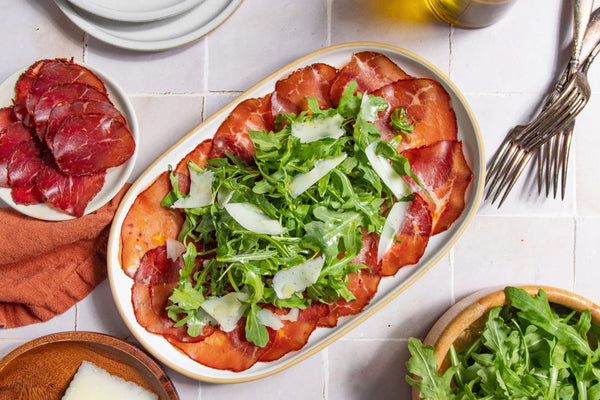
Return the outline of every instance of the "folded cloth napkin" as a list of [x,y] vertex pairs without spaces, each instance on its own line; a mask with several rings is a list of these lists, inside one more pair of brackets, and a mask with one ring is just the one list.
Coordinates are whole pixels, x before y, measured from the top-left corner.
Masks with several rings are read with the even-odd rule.
[[130,184],[126,184],[110,202],[94,212],[79,218],[58,222],[37,220],[21,214],[10,208],[0,208],[0,282],[0,328],[11,328],[49,320],[56,315],[63,313],[88,294],[107,277],[106,254],[109,229],[117,207]]

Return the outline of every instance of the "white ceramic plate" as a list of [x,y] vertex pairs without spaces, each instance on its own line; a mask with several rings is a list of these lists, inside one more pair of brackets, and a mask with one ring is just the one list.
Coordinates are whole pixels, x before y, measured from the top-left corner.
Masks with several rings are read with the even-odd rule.
[[[84,214],[88,214],[98,209],[111,200],[123,186],[133,170],[139,144],[139,131],[138,124],[134,109],[123,89],[110,77],[95,68],[85,64],[78,63],[94,72],[104,81],[110,99],[125,118],[136,143],[136,148],[131,158],[122,165],[108,170],[102,190],[90,201]],[[44,220],[57,221],[72,219],[75,218],[46,204],[25,205],[17,204],[12,200],[10,188],[0,188],[0,198],[12,208],[31,217]],[[0,108],[10,106],[15,95],[15,85],[19,77],[27,68],[16,72],[0,84]]]
[[204,0],[67,0],[73,5],[91,14],[101,17],[114,20],[126,22],[142,22],[153,21],[171,17],[181,14],[188,11],[202,2]]
[[[484,181],[484,154],[480,132],[472,112],[464,97],[441,71],[424,59],[403,49],[383,44],[360,42],[329,47],[307,55],[272,74],[247,91],[186,135],[148,168],[129,190],[116,213],[109,239],[108,258],[108,274],[114,299],[127,326],[143,346],[157,358],[182,374],[204,381],[233,383],[261,378],[280,371],[312,355],[337,339],[366,319],[406,289],[442,258],[458,239],[474,215],[481,198]],[[276,361],[256,364],[250,369],[238,373],[208,368],[194,361],[169,344],[162,336],[151,334],[138,324],[135,318],[131,301],[132,279],[126,276],[120,266],[120,234],[123,221],[136,196],[151,184],[170,165],[175,165],[199,143],[213,135],[218,127],[236,105],[244,99],[263,96],[273,91],[275,82],[298,68],[317,62],[322,62],[338,67],[345,65],[353,53],[367,50],[381,52],[389,57],[409,73],[415,76],[433,78],[439,81],[449,93],[457,116],[459,135],[466,158],[474,174],[474,179],[466,194],[466,207],[463,213],[448,231],[431,238],[425,254],[417,265],[402,268],[394,277],[382,278],[377,293],[371,303],[358,315],[342,318],[336,328],[316,328],[305,347],[299,351],[291,353]]]
[[200,4],[187,12],[170,18],[149,22],[131,23],[107,20],[74,8],[67,0],[55,0],[55,2],[65,15],[76,25],[83,30],[101,41],[123,48],[142,51],[154,51],[167,49],[183,45],[193,41],[205,35],[217,27],[234,12],[242,0],[205,0]]

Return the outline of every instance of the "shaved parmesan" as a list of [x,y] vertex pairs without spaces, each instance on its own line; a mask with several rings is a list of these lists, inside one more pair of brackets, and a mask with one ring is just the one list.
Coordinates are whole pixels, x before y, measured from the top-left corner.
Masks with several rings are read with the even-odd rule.
[[324,257],[318,257],[316,258],[280,271],[275,274],[272,281],[272,286],[275,291],[278,298],[283,299],[290,299],[295,292],[302,292],[308,287],[314,284],[319,277],[322,268],[324,264]]
[[344,135],[345,131],[342,127],[342,119],[341,115],[337,114],[335,115],[336,116],[306,121],[307,122],[297,122],[292,124],[291,131],[291,135],[299,138],[301,143],[308,143],[327,138],[337,139]]
[[281,315],[272,312],[271,310],[265,308],[258,311],[257,315],[259,323],[263,325],[271,328],[275,330],[281,329],[284,325],[283,321],[296,321],[298,317],[299,313],[299,308],[292,308],[287,314]]
[[365,153],[372,167],[385,184],[393,193],[396,198],[400,199],[412,193],[408,185],[402,176],[395,171],[391,165],[388,159],[375,153],[377,143],[373,142],[365,148]]
[[239,292],[232,292],[220,297],[210,297],[202,303],[201,308],[219,323],[221,329],[225,332],[229,332],[235,329],[239,320],[242,316],[247,306],[242,303],[249,299],[249,295],[247,293]]
[[214,180],[214,172],[206,170],[203,172],[198,172],[189,168],[190,178],[190,189],[188,197],[178,199],[172,206],[172,208],[191,208],[204,207],[213,204],[212,184]]
[[167,256],[170,260],[175,261],[182,255],[186,252],[186,248],[184,244],[177,240],[173,239],[167,239],[166,244]]
[[75,375],[61,400],[113,400],[117,399],[140,400],[157,400],[158,396],[154,393],[132,382],[115,375],[112,375],[105,370],[88,361],[83,361],[79,367]]
[[280,235],[285,233],[288,231],[276,220],[272,219],[256,206],[249,203],[227,203],[223,206],[229,214],[244,228],[252,232],[270,235]]
[[306,173],[296,175],[289,183],[288,189],[292,197],[297,197],[317,182],[328,173],[339,165],[347,157],[346,153],[343,153],[338,156],[317,161],[313,169]]
[[410,202],[396,202],[392,207],[389,212],[383,227],[378,247],[378,263],[379,263],[392,246],[410,205]]
[[367,95],[363,95],[361,101],[361,105],[360,109],[359,114],[357,118],[368,122],[372,122],[376,121],[379,117],[379,112],[386,108],[382,107],[380,103],[374,102],[373,98]]

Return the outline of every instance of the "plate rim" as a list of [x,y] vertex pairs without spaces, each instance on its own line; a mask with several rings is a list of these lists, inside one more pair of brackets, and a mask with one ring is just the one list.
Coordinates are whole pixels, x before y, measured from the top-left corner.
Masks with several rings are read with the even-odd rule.
[[[481,132],[474,114],[466,99],[455,84],[437,67],[422,57],[408,50],[390,44],[368,41],[344,43],[326,47],[307,54],[291,62],[264,78],[223,107],[186,134],[160,156],[143,172],[126,193],[115,214],[109,237],[107,257],[108,263],[108,276],[114,301],[121,316],[128,328],[143,346],[157,358],[182,374],[197,380],[214,383],[238,383],[260,379],[282,371],[317,353],[369,318],[411,286],[436,264],[454,245],[471,222],[481,201],[485,176],[485,157]],[[475,136],[476,152],[475,156],[479,161],[478,169],[473,171],[474,179],[470,190],[474,190],[472,203],[466,207],[461,216],[461,224],[440,251],[435,252],[426,265],[421,266],[404,280],[389,294],[371,303],[367,309],[352,317],[348,323],[331,329],[332,333],[313,347],[309,349],[304,348],[297,351],[295,356],[280,365],[259,373],[248,375],[243,371],[232,377],[222,377],[208,376],[188,371],[177,365],[152,348],[148,348],[144,338],[139,337],[132,324],[127,318],[119,302],[114,273],[123,273],[120,264],[120,227],[119,220],[124,218],[125,206],[149,185],[139,188],[147,175],[173,151],[206,126],[221,116],[262,86],[284,73],[305,65],[307,60],[339,50],[345,50],[351,53],[358,51],[378,51],[385,50],[398,53],[426,67],[443,80],[442,84],[450,87],[467,113]],[[228,372],[206,367],[219,373]],[[116,263],[118,268],[114,268],[113,259]]]
[[[93,66],[82,62],[75,63],[90,70],[98,76],[105,84],[110,101],[113,102],[126,121],[135,143],[134,153],[124,164],[107,170],[108,174],[120,173],[120,178],[113,187],[106,187],[106,179],[101,189],[89,202],[82,216],[88,215],[96,211],[109,202],[121,189],[126,183],[134,169],[140,144],[139,135],[139,125],[134,107],[126,92],[114,79],[104,72]],[[65,221],[77,218],[44,203],[30,205],[18,204],[13,201],[10,188],[0,187],[0,200],[16,211],[29,217],[47,221]],[[29,65],[13,73],[0,83],[0,87],[11,83],[14,92],[14,86],[19,76],[27,70]],[[107,196],[105,200],[98,201]],[[14,93],[10,97],[14,99]]]
[[[160,51],[178,47],[191,43],[207,35],[226,21],[239,7],[243,0],[217,0],[225,3],[226,5],[216,16],[204,25],[198,27],[187,33],[177,37],[158,40],[151,40],[147,41],[121,38],[109,32],[83,17],[68,3],[68,0],[54,0],[55,3],[68,19],[80,29],[97,39],[105,43],[124,49],[149,52],[154,51]],[[205,4],[213,0],[205,0],[196,7],[201,7]],[[179,16],[174,16],[172,21],[176,22]]]
[[149,22],[176,16],[193,8],[205,0],[184,0],[163,8],[152,10],[133,11],[123,10],[107,7],[89,0],[67,0],[70,4],[84,11],[102,18],[125,22]]

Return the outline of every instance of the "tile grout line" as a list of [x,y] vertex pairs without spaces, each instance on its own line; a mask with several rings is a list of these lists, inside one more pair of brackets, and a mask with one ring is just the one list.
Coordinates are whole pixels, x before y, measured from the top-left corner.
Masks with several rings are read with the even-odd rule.
[[332,15],[333,1],[335,0],[326,0],[327,25],[327,35],[326,40],[327,46],[330,46],[331,44],[332,21]]

